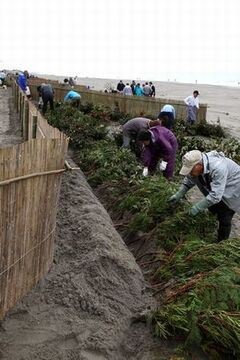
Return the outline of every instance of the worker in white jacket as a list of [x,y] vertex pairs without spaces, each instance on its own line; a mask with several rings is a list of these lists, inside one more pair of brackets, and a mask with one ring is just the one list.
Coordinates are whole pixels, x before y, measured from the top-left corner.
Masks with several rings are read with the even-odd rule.
[[181,187],[177,193],[170,197],[169,202],[174,204],[180,201],[184,196],[193,186],[197,185],[199,189],[203,194],[205,198],[193,205],[189,213],[193,216],[206,209],[217,215],[218,223],[219,221],[218,236],[218,241],[228,239],[231,231],[231,224],[234,213],[240,211],[240,166],[232,160],[224,156],[224,154],[213,151],[207,153],[203,153],[198,150],[192,150],[184,155],[182,160],[183,164],[179,174],[186,176],[183,181]]
[[191,95],[184,99],[184,101],[187,106],[187,116],[186,121],[192,125],[196,122],[197,116],[197,111],[199,108],[199,103],[198,99],[199,93],[196,89],[193,93],[193,95]]

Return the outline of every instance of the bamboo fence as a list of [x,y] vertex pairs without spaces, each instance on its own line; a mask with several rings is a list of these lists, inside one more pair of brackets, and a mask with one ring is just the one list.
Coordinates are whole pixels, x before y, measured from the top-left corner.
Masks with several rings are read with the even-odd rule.
[[16,107],[23,125],[23,135],[27,142],[10,147],[0,149],[0,274],[0,319],[2,319],[8,310],[14,306],[46,273],[52,265],[57,205],[61,181],[61,175],[65,170],[64,165],[68,144],[68,140],[66,136],[50,126],[39,114],[35,107],[14,84],[13,91]]

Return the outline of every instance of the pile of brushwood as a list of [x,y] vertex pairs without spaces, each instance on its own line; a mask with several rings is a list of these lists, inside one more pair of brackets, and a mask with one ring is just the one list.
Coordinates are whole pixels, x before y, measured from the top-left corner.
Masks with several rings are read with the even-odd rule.
[[[63,131],[70,137],[70,142],[75,151],[75,158],[86,175],[90,184],[98,191],[101,197],[107,199],[107,207],[113,215],[113,219],[125,239],[129,239],[129,235],[139,245],[134,251],[137,259],[152,287],[159,302],[159,308],[146,317],[151,323],[156,335],[162,338],[174,338],[185,344],[183,348],[201,347],[210,359],[240,359],[240,239],[238,238],[216,243],[216,219],[207,212],[195,218],[188,215],[189,203],[186,199],[175,207],[169,206],[167,200],[179,186],[180,178],[176,177],[175,181],[170,183],[159,174],[146,178],[141,177],[142,167],[132,152],[119,146],[119,141],[110,140],[107,135],[107,126],[114,121],[124,122],[129,117],[118,114],[120,118],[108,108],[86,104],[80,111],[65,105],[59,105],[54,112],[48,114],[48,122]],[[179,157],[177,167],[180,168],[180,158],[187,150],[200,149],[201,151],[220,150],[240,164],[240,145],[237,140],[225,138],[225,134],[219,125],[201,124],[190,128],[179,120],[175,130],[179,143]]]

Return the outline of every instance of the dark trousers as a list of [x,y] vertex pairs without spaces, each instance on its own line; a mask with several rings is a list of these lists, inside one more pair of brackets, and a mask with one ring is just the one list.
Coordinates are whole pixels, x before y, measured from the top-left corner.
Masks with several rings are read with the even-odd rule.
[[222,201],[220,201],[220,202],[216,204],[209,207],[209,211],[215,215],[217,215],[218,223],[219,221],[218,236],[218,241],[221,241],[229,238],[231,230],[231,224],[233,216],[236,213],[231,209]]
[[50,95],[42,95],[43,106],[42,108],[43,116],[46,113],[47,109],[47,105],[49,102],[50,106],[50,110],[53,110],[54,109],[53,96],[49,94]]
[[72,98],[71,101],[71,106],[74,107],[78,108],[80,104],[80,98]]

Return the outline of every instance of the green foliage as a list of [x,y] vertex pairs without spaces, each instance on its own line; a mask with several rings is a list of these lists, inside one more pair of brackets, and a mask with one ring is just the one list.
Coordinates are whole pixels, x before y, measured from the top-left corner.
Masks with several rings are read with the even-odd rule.
[[178,139],[182,137],[183,136],[201,136],[209,138],[221,138],[221,139],[226,137],[226,135],[222,127],[219,125],[201,122],[194,125],[191,125],[182,120],[177,120],[174,128],[174,132],[176,133]]
[[84,149],[79,153],[78,158],[79,162],[81,162],[83,171],[87,171],[89,174],[88,180],[92,186],[96,186],[105,182],[108,182],[125,178],[130,178],[136,176],[139,172],[140,168],[137,163],[134,155],[129,149],[119,148],[112,140],[105,140],[99,141],[91,146],[90,148]]
[[[227,264],[223,267],[214,269],[198,278],[198,281],[192,282],[192,286],[188,288],[188,291],[183,291],[183,286],[175,287],[174,291],[174,296],[169,296],[166,304],[162,305],[159,310],[155,311],[151,316],[151,320],[154,324],[156,334],[164,338],[166,333],[170,336],[177,334],[181,334],[185,336],[185,346],[200,345],[212,360],[221,354],[231,354],[233,359],[238,359],[240,355],[240,315],[239,311],[240,301],[239,293],[240,287],[240,275],[239,268],[228,266]],[[188,283],[186,283],[185,288],[187,287]]]
[[92,143],[98,140],[104,139],[106,136],[106,127],[101,123],[97,117],[93,117],[88,115],[85,115],[77,109],[67,105],[60,104],[56,109],[48,114],[48,122],[52,125],[56,127],[65,132],[68,137],[69,135],[71,146],[79,149],[87,147]]

